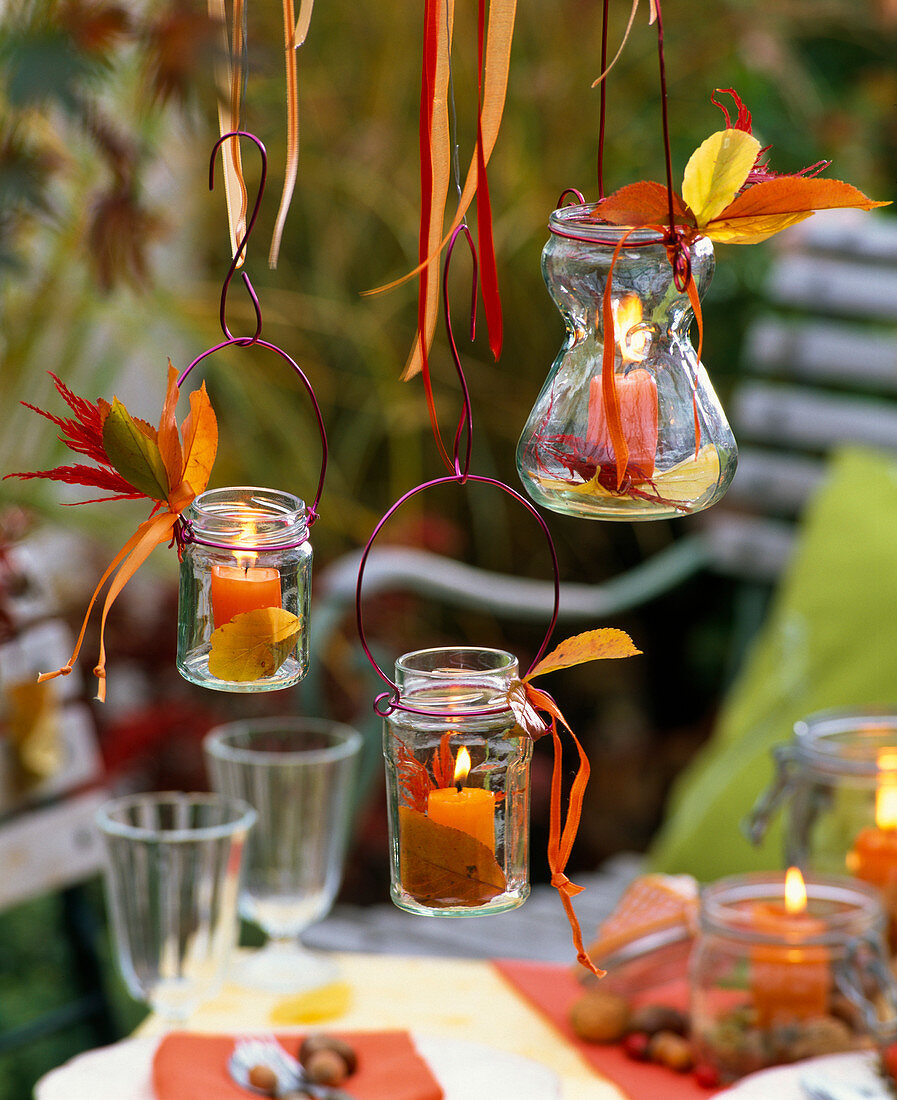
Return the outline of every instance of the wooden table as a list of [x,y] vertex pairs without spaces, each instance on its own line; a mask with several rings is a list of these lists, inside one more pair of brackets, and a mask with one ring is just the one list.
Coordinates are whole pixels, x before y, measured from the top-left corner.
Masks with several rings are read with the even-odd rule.
[[[563,1081],[563,1100],[628,1100],[621,1091],[598,1076],[544,1019],[519,998],[485,960],[338,953],[334,956],[351,991],[349,1007],[343,1014],[313,1026],[340,1030],[409,1029],[421,1034],[447,1037],[480,1043],[536,1060],[552,1068]],[[272,1029],[271,1012],[284,998],[226,984],[220,993],[196,1012],[186,1026],[193,1031],[231,1032]],[[139,1028],[140,1035],[161,1032],[160,1022],[152,1016]]]

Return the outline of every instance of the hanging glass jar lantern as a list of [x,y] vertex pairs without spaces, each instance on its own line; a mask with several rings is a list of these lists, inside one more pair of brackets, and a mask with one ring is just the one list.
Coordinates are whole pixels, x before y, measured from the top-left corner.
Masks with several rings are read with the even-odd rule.
[[207,491],[196,498],[183,515],[179,595],[177,667],[184,678],[202,687],[235,692],[254,692],[291,687],[306,675],[308,666],[308,632],[312,553],[305,502],[286,491],[249,487],[229,487]]
[[517,658],[501,650],[458,647],[428,649],[405,654],[395,664],[397,700],[384,719],[383,748],[386,764],[391,860],[391,896],[396,905],[412,913],[451,917],[500,913],[520,906],[528,896],[529,778],[532,740],[518,725],[507,701],[507,692],[518,674]]
[[[542,270],[548,289],[564,318],[568,334],[518,442],[517,470],[530,497],[546,508],[583,518],[641,520],[681,516],[707,508],[723,496],[735,473],[737,448],[722,407],[688,337],[693,310],[687,291],[677,287],[664,243],[655,228],[634,229],[597,223],[589,216],[594,206],[583,204],[555,209],[549,221],[551,236],[543,251]],[[691,270],[698,295],[708,287],[714,264],[712,244],[700,236],[689,247]],[[612,356],[605,343],[612,339]]]

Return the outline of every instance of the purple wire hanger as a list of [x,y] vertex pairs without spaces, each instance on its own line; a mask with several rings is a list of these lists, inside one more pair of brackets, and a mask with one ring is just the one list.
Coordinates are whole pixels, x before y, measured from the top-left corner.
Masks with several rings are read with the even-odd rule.
[[[376,697],[373,703],[374,710],[383,717],[397,710],[426,715],[437,712],[407,706],[399,702],[399,689],[373,657],[366,638],[363,619],[362,588],[366,564],[374,543],[381,530],[397,510],[408,500],[433,487],[450,484],[465,485],[472,482],[493,486],[505,492],[522,505],[537,521],[546,539],[553,570],[554,604],[549,626],[530,667],[535,667],[547,648],[558,617],[560,593],[559,567],[556,550],[546,522],[530,501],[505,483],[493,478],[469,473],[473,430],[470,395],[452,327],[448,275],[455,242],[460,234],[464,234],[470,248],[473,260],[473,286],[470,329],[471,341],[475,336],[475,326],[477,286],[477,255],[467,223],[463,221],[452,234],[447,249],[442,281],[443,303],[449,346],[462,393],[462,408],[454,439],[453,457],[454,473],[422,483],[409,490],[392,505],[376,525],[364,548],[359,564],[356,586],[356,625],[362,648],[373,669],[389,689]],[[496,707],[466,712],[472,716],[492,714],[507,707],[503,704]]]
[[[225,339],[199,354],[179,375],[176,385],[181,386],[196,366],[214,354],[228,347],[258,347],[273,352],[293,370],[309,396],[321,439],[322,461],[314,499],[307,507],[307,520],[309,527],[316,521],[325,478],[328,459],[328,443],[321,409],[310,381],[302,369],[283,349],[261,338],[262,317],[260,304],[248,273],[243,269],[241,276],[253,306],[256,324],[255,332],[250,336],[233,336],[226,319],[228,292],[240,260],[244,255],[259,212],[267,178],[267,154],[264,144],[254,135],[246,131],[231,131],[221,136],[214,144],[210,158],[209,177],[209,189],[214,190],[214,172],[216,155],[226,140],[246,138],[253,142],[259,151],[261,162],[261,172],[258,189],[246,230],[238,245],[223,282],[220,298],[219,316],[221,328]],[[224,545],[197,539],[188,522],[182,516],[179,522],[180,542],[192,541],[216,547]],[[266,547],[271,550],[292,548],[300,543]]]

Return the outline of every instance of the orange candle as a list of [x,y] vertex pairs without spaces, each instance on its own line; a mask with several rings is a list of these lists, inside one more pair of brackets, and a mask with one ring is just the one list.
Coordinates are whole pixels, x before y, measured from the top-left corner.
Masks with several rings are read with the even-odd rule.
[[848,870],[854,875],[886,892],[897,885],[897,753],[892,750],[883,750],[878,754],[877,765],[882,777],[875,796],[875,826],[861,829],[846,860]]
[[806,889],[798,868],[789,868],[786,877],[784,906],[772,903],[756,903],[751,910],[751,924],[756,931],[778,937],[783,943],[757,946],[752,949],[750,984],[759,1027],[767,1027],[775,1023],[826,1015],[831,984],[828,951],[821,945],[805,945],[806,939],[820,935],[827,928],[824,920],[810,916],[806,910]]
[[882,892],[888,917],[888,939],[892,952],[897,951],[897,752],[883,749],[878,755],[877,764],[882,777],[875,796],[875,827],[866,827],[857,834],[852,848],[846,858],[846,867],[851,874],[876,887]]
[[[640,479],[653,477],[658,440],[658,400],[656,380],[651,372],[643,368],[635,368],[616,376],[615,381],[622,430],[628,449],[627,474]],[[649,331],[642,327],[642,308],[640,299],[634,294],[623,298],[614,306],[614,322],[615,336],[622,355],[623,364],[639,362],[646,358],[650,342]],[[590,383],[587,435],[589,441],[595,445],[601,455],[599,462],[613,461],[615,457],[604,402],[601,378],[593,378]]]
[[[231,621],[235,615],[253,610],[270,607],[282,607],[282,597],[280,575],[277,569],[272,567],[230,566],[216,565],[212,567],[210,592],[213,618],[216,628]],[[254,554],[245,557],[256,558]]]
[[455,787],[433,789],[428,796],[427,815],[432,821],[470,835],[493,852],[495,848],[494,821],[495,798],[493,793],[484,789],[462,786],[470,770],[470,756],[467,748],[463,747],[458,750],[455,767]]

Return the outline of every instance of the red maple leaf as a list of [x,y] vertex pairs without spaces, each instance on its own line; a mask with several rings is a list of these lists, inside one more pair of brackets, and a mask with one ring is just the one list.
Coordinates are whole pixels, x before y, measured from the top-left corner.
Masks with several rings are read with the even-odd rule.
[[55,387],[74,413],[74,417],[59,417],[27,402],[21,403],[60,427],[59,439],[74,452],[84,455],[97,463],[97,467],[78,464],[41,471],[9,474],[4,476],[24,479],[43,478],[109,490],[115,495],[75,503],[95,503],[99,501],[143,498],[143,494],[127,481],[111,464],[103,444],[103,425],[109,406],[102,399],[95,404],[75,394],[52,372],[48,372],[54,380]]

